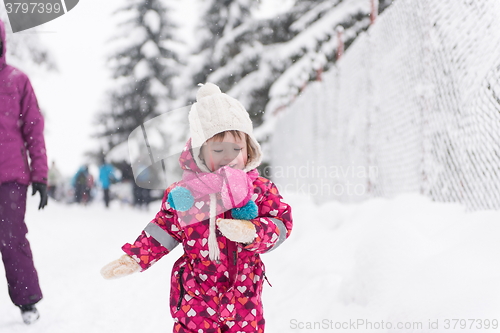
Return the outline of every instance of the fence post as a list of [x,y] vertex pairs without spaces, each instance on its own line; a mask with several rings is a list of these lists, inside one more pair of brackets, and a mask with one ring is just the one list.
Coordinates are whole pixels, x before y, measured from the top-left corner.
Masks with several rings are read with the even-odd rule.
[[379,0],[371,0],[371,12],[370,16],[371,24],[372,26],[374,24],[378,15],[379,4]]
[[338,40],[337,49],[337,57],[336,61],[337,61],[343,56],[344,50],[344,29],[343,27],[339,25],[336,29],[337,35],[337,42]]
[[316,81],[322,81],[322,79],[323,67],[320,67],[320,68],[316,70]]

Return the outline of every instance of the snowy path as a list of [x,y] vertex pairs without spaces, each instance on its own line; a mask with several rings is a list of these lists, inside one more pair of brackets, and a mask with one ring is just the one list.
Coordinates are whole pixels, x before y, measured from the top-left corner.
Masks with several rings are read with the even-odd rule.
[[[325,331],[360,332],[437,332],[445,329],[446,319],[490,319],[490,326],[500,319],[500,259],[500,212],[484,212],[466,213],[459,205],[434,203],[418,195],[403,195],[391,200],[377,199],[355,205],[332,203],[317,207],[304,198],[288,195],[286,200],[292,205],[295,227],[291,238],[275,251],[263,256],[272,288],[266,285],[263,293],[268,333]],[[0,274],[0,333],[87,333],[170,332],[172,324],[168,308],[170,269],[182,251],[179,247],[145,273],[107,282],[98,274],[101,266],[121,255],[120,247],[125,242],[132,241],[155,214],[157,204],[152,205],[149,212],[139,211],[116,204],[106,211],[99,203],[88,207],[67,206],[51,202],[45,211],[36,211],[37,200],[29,200],[27,217],[29,234],[45,298],[39,305],[41,320],[29,328],[21,322],[19,310],[10,303],[2,266]],[[491,329],[469,329],[470,320],[466,329],[446,329],[446,332],[498,331]],[[415,329],[396,329],[395,324],[423,323]],[[429,328],[429,323],[439,325],[439,330]],[[372,329],[365,330],[367,321],[371,321]],[[388,323],[394,325],[392,330],[386,329]]]

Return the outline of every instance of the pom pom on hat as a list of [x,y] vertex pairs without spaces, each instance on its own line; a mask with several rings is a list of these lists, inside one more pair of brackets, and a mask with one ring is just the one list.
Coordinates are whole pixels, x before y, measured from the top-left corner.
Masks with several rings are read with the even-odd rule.
[[234,208],[231,210],[231,214],[234,219],[246,220],[250,220],[256,218],[258,215],[258,208],[256,204],[253,200],[249,200],[245,206],[238,208]]
[[201,86],[196,95],[197,102],[198,101],[199,101],[203,98],[212,95],[216,94],[220,94],[222,93],[220,89],[217,85],[214,84],[209,82]]
[[183,212],[189,210],[193,206],[194,202],[194,198],[190,191],[186,188],[178,186],[171,190],[168,196],[167,201],[172,208],[178,211]]

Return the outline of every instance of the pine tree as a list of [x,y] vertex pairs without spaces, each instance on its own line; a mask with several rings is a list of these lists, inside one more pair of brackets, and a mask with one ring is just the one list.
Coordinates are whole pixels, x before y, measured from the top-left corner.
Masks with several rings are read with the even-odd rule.
[[[228,34],[215,38],[212,58],[219,62],[219,67],[211,65],[213,70],[205,80],[221,85],[221,89],[242,101],[252,117],[255,126],[262,124],[264,112],[272,112],[291,101],[308,81],[317,79],[319,70],[326,69],[336,61],[337,41],[337,27],[342,26],[345,31],[345,48],[347,48],[358,35],[370,26],[370,10],[369,1],[365,1],[363,7],[358,0],[296,0],[294,5],[287,11],[269,19],[247,19]],[[379,11],[385,9],[390,1],[384,0],[379,7]]]
[[[219,84],[224,91],[228,91],[243,102],[250,114],[255,126],[259,126],[262,122],[265,107],[269,100],[269,90],[273,82],[279,78],[283,70],[275,57],[279,55],[279,46],[293,39],[299,32],[291,29],[291,25],[319,2],[315,0],[298,0],[294,6],[287,11],[271,18],[257,20],[253,19],[240,26],[231,35],[221,38],[215,47],[215,57],[225,59],[222,66],[215,71],[209,76],[208,80]],[[274,59],[275,64],[270,65],[270,59]]]
[[110,60],[116,87],[107,94],[109,104],[107,109],[100,112],[95,120],[100,129],[96,135],[101,138],[105,138],[108,150],[127,139],[132,130],[163,112],[168,111],[174,95],[173,79],[178,74],[180,62],[175,46],[176,41],[174,37],[176,27],[168,18],[169,9],[161,0],[129,0],[126,6],[117,11],[117,14],[127,15],[128,19],[121,24],[121,31],[125,32],[121,37],[128,45],[121,47]]
[[[187,101],[193,101],[197,88],[197,83],[205,83],[209,74],[227,63],[231,57],[239,53],[237,45],[233,45],[235,48],[227,52],[220,58],[215,49],[220,40],[232,34],[234,30],[247,21],[251,20],[251,9],[258,7],[258,1],[250,0],[211,0],[204,3],[205,7],[201,22],[199,26],[197,35],[200,36],[200,41],[195,50],[196,65],[192,76],[192,80],[188,80],[187,97]],[[229,87],[233,84],[231,83],[226,84],[219,82],[222,89]]]

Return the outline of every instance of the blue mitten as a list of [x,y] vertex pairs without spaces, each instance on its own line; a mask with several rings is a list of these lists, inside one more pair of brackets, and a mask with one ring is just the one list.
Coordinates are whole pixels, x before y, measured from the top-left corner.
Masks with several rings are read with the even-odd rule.
[[178,186],[171,190],[168,196],[167,201],[172,208],[178,211],[183,212],[189,210],[193,206],[194,202],[194,198],[191,192],[186,188]]
[[231,210],[231,214],[234,219],[245,220],[250,220],[256,218],[258,215],[258,208],[256,204],[253,200],[249,200],[245,206],[238,208],[234,208]]

